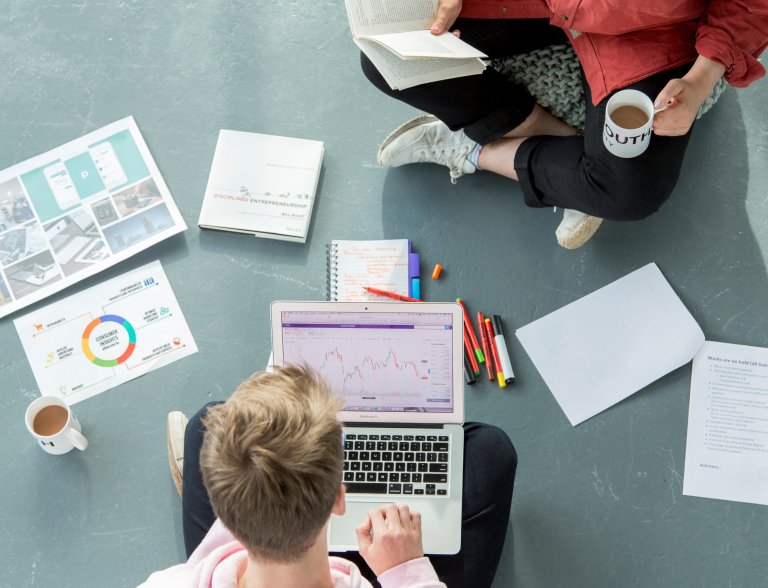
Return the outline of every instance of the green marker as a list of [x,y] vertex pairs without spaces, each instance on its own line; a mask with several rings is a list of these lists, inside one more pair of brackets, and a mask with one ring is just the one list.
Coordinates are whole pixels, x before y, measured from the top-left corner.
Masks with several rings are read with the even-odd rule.
[[460,297],[455,300],[461,305],[463,312],[464,326],[468,335],[476,357],[479,363],[485,363],[485,359],[472,325],[471,321],[469,318],[467,310]]

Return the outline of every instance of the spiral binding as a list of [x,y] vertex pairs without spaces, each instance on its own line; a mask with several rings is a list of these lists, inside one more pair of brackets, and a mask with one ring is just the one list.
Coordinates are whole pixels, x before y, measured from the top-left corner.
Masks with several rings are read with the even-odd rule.
[[338,251],[338,245],[332,242],[326,245],[327,253],[327,282],[326,286],[327,292],[327,297],[329,301],[338,301],[338,261],[337,257]]

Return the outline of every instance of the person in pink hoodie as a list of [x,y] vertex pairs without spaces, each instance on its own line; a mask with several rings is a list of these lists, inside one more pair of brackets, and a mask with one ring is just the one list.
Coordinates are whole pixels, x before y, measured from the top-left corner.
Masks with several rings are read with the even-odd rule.
[[[336,415],[339,405],[325,382],[307,367],[287,366],[270,373],[260,372],[243,382],[226,402],[208,404],[187,423],[179,412],[169,414],[169,455],[173,475],[182,496],[184,533],[188,561],[151,575],[140,588],[359,588],[442,588],[460,586],[490,586],[501,554],[509,513],[516,463],[514,448],[502,430],[486,425],[468,425],[468,431],[481,431],[467,447],[487,456],[492,443],[495,464],[502,466],[492,474],[478,470],[469,482],[469,503],[464,505],[467,537],[474,543],[473,532],[487,538],[482,544],[457,555],[437,558],[443,582],[423,551],[420,514],[403,505],[392,504],[371,511],[357,528],[359,555],[355,562],[328,554],[326,531],[331,514],[345,513],[345,489],[341,481],[343,468],[342,429]],[[173,421],[186,427],[182,450],[173,432]],[[482,505],[472,496],[487,496]],[[465,581],[467,573],[473,574],[471,583]],[[465,469],[473,456],[465,456]]]

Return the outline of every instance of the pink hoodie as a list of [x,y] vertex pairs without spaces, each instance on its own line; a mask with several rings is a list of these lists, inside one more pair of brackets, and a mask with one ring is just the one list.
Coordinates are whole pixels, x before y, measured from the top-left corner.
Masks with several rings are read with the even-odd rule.
[[[223,525],[220,521],[216,520],[209,532],[187,562],[152,574],[139,588],[237,588],[238,570],[248,556],[246,550]],[[383,573],[378,579],[383,588],[446,588],[445,584],[440,582],[428,558],[422,557],[399,565]],[[363,577],[355,564],[337,557],[329,557],[329,566],[334,588],[371,588],[371,584]]]

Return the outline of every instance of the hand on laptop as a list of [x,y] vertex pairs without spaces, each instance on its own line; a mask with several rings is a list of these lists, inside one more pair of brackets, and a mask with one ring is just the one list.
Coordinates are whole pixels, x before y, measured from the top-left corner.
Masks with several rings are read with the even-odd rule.
[[398,505],[390,504],[369,512],[365,521],[357,527],[356,531],[360,553],[374,573],[379,576],[386,571],[400,564],[413,559],[423,557],[423,551],[421,525],[421,515],[417,512],[410,512],[408,505]]

